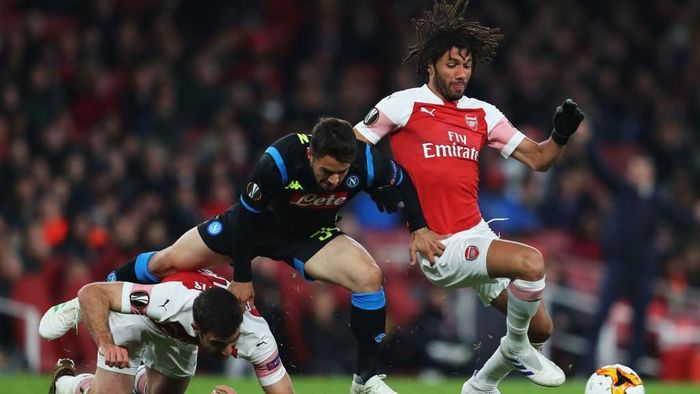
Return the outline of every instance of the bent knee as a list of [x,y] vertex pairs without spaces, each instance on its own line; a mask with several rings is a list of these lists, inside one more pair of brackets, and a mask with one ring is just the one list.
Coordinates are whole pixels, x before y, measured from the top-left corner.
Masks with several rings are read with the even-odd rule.
[[545,275],[544,259],[541,253],[537,249],[531,248],[525,248],[518,257],[520,269],[520,279],[531,281],[541,280]]
[[374,263],[372,264],[367,264],[357,271],[354,279],[355,287],[354,291],[361,293],[375,292],[381,290],[383,277],[381,269]]

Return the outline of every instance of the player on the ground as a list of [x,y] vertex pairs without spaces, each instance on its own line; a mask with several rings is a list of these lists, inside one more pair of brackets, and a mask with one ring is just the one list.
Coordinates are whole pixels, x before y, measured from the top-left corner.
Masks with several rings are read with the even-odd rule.
[[279,356],[276,342],[266,322],[253,307],[242,311],[238,299],[227,290],[228,281],[205,269],[194,272],[178,272],[163,279],[162,283],[155,285],[144,285],[127,282],[99,283],[90,284],[79,290],[78,297],[49,309],[40,322],[40,334],[47,339],[57,339],[83,319],[99,350],[96,373],[76,375],[73,362],[65,358],[58,361],[49,393],[68,394],[83,392],[89,387],[91,393],[131,393],[132,389],[139,393],[153,392],[184,393],[196,369],[197,349],[201,347],[210,353],[224,357],[230,355],[250,361],[254,366],[259,382],[266,394],[294,394],[292,384]]
[[490,304],[507,315],[507,332],[498,349],[481,370],[463,385],[462,393],[498,393],[497,383],[514,368],[536,383],[545,386],[559,386],[565,381],[564,372],[536,350],[550,337],[553,327],[552,322],[540,301],[545,285],[544,257],[534,248],[525,244],[499,239],[482,218],[477,202],[479,174],[479,153],[485,145],[499,150],[503,158],[513,157],[534,170],[545,171],[557,160],[569,138],[577,129],[584,116],[574,101],[567,100],[554,112],[552,137],[540,143],[532,141],[511,125],[507,118],[493,105],[464,95],[475,64],[491,60],[502,36],[498,30],[467,21],[463,17],[468,1],[458,0],[453,4],[438,0],[431,11],[414,21],[419,42],[412,47],[404,60],[417,57],[417,74],[425,82],[423,86],[393,93],[380,101],[355,128],[359,139],[373,144],[387,136],[395,158],[413,178],[428,226],[439,234],[454,234],[443,241],[447,247],[436,264],[420,258],[420,267],[430,281],[442,287],[473,287],[485,304]]
[[339,119],[323,118],[314,126],[312,134],[291,134],[282,138],[269,147],[257,163],[239,203],[225,212],[208,220],[187,232],[171,246],[158,252],[143,253],[111,274],[112,279],[139,282],[157,282],[160,277],[179,270],[187,270],[234,261],[234,279],[229,289],[243,302],[252,302],[251,259],[260,256],[284,261],[298,271],[303,278],[321,280],[344,287],[352,293],[350,328],[357,342],[355,374],[351,387],[353,393],[394,393],[383,381],[386,376],[378,374],[377,353],[385,331],[386,303],[380,268],[363,247],[336,227],[339,209],[362,190],[367,191],[383,209],[394,211],[402,198],[412,237],[411,246],[412,260],[418,251],[427,256],[439,255],[444,247],[432,231],[427,229],[411,180],[393,160],[384,159],[373,147],[355,139],[351,123]]

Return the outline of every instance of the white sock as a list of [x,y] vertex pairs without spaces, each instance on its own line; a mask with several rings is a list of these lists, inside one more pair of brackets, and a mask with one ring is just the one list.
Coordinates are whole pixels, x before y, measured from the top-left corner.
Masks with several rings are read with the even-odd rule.
[[[513,364],[504,357],[500,351],[496,351],[486,362],[482,368],[476,373],[475,377],[472,381],[472,385],[480,390],[487,391],[494,390],[498,385],[514,368]],[[534,348],[539,351],[543,348],[544,342],[539,343],[530,343]]]
[[537,281],[512,280],[508,287],[508,302],[506,319],[507,325],[507,330],[506,334],[508,347],[507,351],[512,351],[517,352],[529,345],[527,334],[530,322],[538,309],[545,285],[545,277]]
[[137,394],[143,394],[147,393],[147,387],[148,382],[147,381],[146,368],[139,368],[134,380],[134,389]]
[[83,394],[87,393],[92,382],[94,378],[94,374],[85,373],[74,376],[70,376],[68,375],[60,377],[56,382],[56,394]]

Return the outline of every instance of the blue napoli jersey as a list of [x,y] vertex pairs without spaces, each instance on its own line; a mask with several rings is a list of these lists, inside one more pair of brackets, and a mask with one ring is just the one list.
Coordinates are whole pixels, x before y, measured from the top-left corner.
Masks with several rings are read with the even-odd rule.
[[383,186],[399,184],[403,178],[403,174],[399,166],[392,160],[384,157],[373,147],[358,140],[358,154],[345,178],[334,190],[325,190],[316,183],[307,154],[311,136],[306,134],[289,134],[268,147],[257,163],[240,198],[240,202],[244,209],[258,215],[266,225],[271,225],[280,230],[308,235],[324,227],[335,227],[338,211],[351,199],[361,191]]

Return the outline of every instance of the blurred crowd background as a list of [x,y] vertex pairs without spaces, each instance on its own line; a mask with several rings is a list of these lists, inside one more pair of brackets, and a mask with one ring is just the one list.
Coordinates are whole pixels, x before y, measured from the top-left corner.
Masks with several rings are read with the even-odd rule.
[[[356,124],[382,96],[418,85],[413,64],[400,64],[416,35],[410,20],[432,6],[432,0],[261,0],[257,1],[167,0],[24,1],[0,0],[0,296],[33,305],[41,311],[71,297],[85,283],[104,279],[109,271],[144,251],[162,249],[198,222],[231,206],[258,155],[269,144],[289,132],[308,132],[320,115],[338,116]],[[642,373],[669,379],[700,379],[700,2],[676,0],[656,1],[472,1],[467,17],[501,29],[506,36],[492,65],[477,65],[466,94],[497,105],[515,126],[538,142],[548,137],[553,111],[568,96],[578,101],[588,117],[553,170],[534,174],[514,160],[502,160],[496,152],[482,152],[480,204],[485,218],[509,218],[491,224],[503,237],[528,242],[544,253],[556,332],[548,352],[572,374],[589,374],[590,353],[597,335],[613,352],[609,361],[632,362]],[[344,213],[340,226],[366,245],[385,271],[390,330],[384,355],[392,373],[469,375],[495,348],[503,326],[498,315],[478,305],[469,290],[451,292],[432,287],[408,261],[408,235],[399,217],[379,214],[369,199],[360,199]],[[333,287],[305,283],[284,264],[262,260],[254,263],[257,303],[274,328],[287,367],[292,373],[349,374],[352,368],[351,336],[347,327],[349,295]],[[95,349],[84,330],[58,343],[41,343],[41,369],[49,371],[58,356],[70,355],[84,366],[94,366]],[[0,372],[24,369],[22,321],[0,314]],[[612,177],[634,181],[649,178],[655,191],[650,206],[620,191]],[[612,305],[610,317],[599,332],[595,317],[606,302]],[[639,301],[647,318],[636,325],[631,312]],[[216,372],[225,367],[203,358],[200,370]],[[614,290],[630,290],[628,300],[615,298]],[[645,346],[633,341],[640,323]]]

